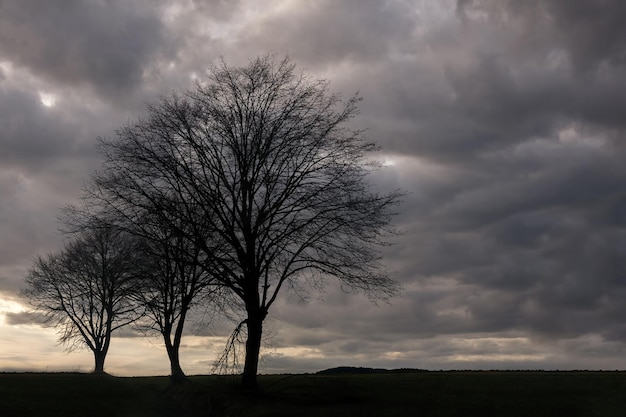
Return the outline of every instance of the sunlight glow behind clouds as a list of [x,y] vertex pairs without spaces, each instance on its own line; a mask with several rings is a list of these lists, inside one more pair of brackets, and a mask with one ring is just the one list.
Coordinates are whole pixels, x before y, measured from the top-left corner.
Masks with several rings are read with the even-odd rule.
[[43,92],[39,92],[39,95],[41,103],[46,107],[53,107],[56,103],[56,99],[55,95],[49,93]]
[[0,297],[0,325],[6,325],[5,317],[6,313],[17,313],[27,311],[25,307],[21,304],[13,300]]
[[[93,358],[90,351],[86,349],[68,352],[58,343],[56,331],[52,328],[24,324],[8,325],[6,321],[6,313],[18,313],[28,311],[25,306],[14,300],[0,297],[0,359],[0,372],[5,371],[73,371],[88,372],[93,369]],[[108,373],[120,376],[169,375],[169,364],[161,338],[157,336],[147,338],[141,337],[125,338],[113,337],[105,365]],[[185,336],[181,351],[181,363],[187,374],[209,374],[215,359],[226,341],[224,337],[207,337]]]

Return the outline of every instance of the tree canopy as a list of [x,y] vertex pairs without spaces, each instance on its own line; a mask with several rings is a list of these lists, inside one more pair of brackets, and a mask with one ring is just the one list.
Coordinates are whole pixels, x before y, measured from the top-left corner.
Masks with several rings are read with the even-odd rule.
[[280,60],[265,55],[242,67],[232,67],[223,62],[212,68],[206,79],[184,94],[172,94],[149,106],[147,117],[118,129],[116,137],[102,140],[100,146],[105,161],[102,169],[94,177],[88,198],[109,218],[122,219],[132,232],[145,235],[150,226],[145,219],[175,232],[186,239],[189,247],[200,251],[197,264],[240,301],[247,331],[246,352],[243,374],[243,387],[255,389],[263,322],[283,287],[309,283],[322,284],[329,276],[338,279],[342,287],[364,292],[374,299],[393,295],[398,288],[380,262],[380,246],[386,244],[394,205],[399,202],[400,192],[376,193],[366,178],[377,164],[370,158],[377,145],[366,140],[361,131],[350,128],[349,122],[357,114],[358,94],[346,100],[329,92],[328,83],[296,72],[294,64],[287,58]]
[[68,243],[63,250],[37,259],[26,277],[26,286],[23,291],[33,307],[45,317],[47,322],[55,326],[59,334],[59,339],[69,350],[86,347],[94,353],[95,373],[104,373],[104,362],[110,346],[112,333],[116,330],[136,320],[140,315],[141,308],[131,301],[138,272],[138,248],[136,239],[124,233],[108,228],[90,230],[81,234]]

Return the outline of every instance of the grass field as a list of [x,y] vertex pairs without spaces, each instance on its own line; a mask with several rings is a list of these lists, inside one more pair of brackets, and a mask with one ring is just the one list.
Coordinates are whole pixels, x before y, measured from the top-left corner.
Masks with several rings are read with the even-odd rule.
[[92,416],[96,417],[189,416],[360,416],[578,416],[626,416],[626,372],[491,372],[433,372],[321,375],[276,375],[260,376],[261,394],[245,395],[237,391],[237,377],[191,376],[191,383],[181,387],[171,387],[167,377],[145,377],[125,378],[84,374],[13,373],[0,374],[0,417],[33,416],[60,417]]

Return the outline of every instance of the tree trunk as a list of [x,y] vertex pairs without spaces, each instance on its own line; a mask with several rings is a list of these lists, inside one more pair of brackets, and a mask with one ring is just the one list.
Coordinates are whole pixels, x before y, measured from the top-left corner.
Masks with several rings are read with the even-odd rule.
[[104,364],[106,356],[107,351],[101,351],[97,350],[93,352],[94,354],[95,363],[94,374],[104,374]]
[[93,350],[95,362],[94,374],[104,374],[104,364],[106,356],[107,355],[111,340],[112,326],[115,315],[112,310],[113,301],[109,298],[106,314],[106,323],[105,333],[102,339],[96,340],[94,345],[95,349]]
[[183,300],[183,304],[181,308],[181,315],[176,325],[176,327],[173,340],[172,340],[171,335],[172,325],[167,326],[163,334],[167,352],[171,367],[171,372],[170,379],[173,384],[181,384],[187,382],[187,378],[182,369],[180,362],[179,354],[183,330],[187,312],[190,305]]
[[250,316],[247,321],[247,330],[248,332],[246,344],[246,351],[244,369],[242,377],[242,388],[247,391],[258,391],[257,378],[258,365],[262,333],[263,319],[255,316]]
[[178,346],[172,346],[172,344],[166,342],[166,348],[171,367],[171,372],[170,379],[173,384],[181,384],[187,382],[187,378],[182,369],[179,358],[179,350]]

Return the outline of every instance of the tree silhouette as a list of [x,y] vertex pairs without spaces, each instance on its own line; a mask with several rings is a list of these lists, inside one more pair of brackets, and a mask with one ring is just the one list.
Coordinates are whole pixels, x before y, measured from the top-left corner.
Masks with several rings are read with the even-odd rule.
[[136,241],[127,235],[111,229],[93,229],[85,232],[67,244],[63,250],[45,257],[38,257],[26,278],[26,285],[22,293],[36,310],[44,315],[48,323],[55,326],[59,334],[59,339],[70,351],[77,348],[87,347],[93,352],[95,363],[94,373],[103,373],[105,359],[110,347],[112,332],[136,320],[140,314],[130,297],[137,274]]
[[[179,353],[187,317],[194,306],[211,299],[218,291],[211,276],[200,266],[201,251],[182,235],[165,227],[155,227],[150,234],[151,238],[142,240],[141,255],[144,268],[134,296],[135,301],[147,311],[140,325],[145,329],[158,332],[163,338],[171,368],[171,379],[173,383],[181,383],[187,380],[181,366]],[[142,227],[145,233],[149,223],[143,222]]]
[[328,276],[338,279],[343,288],[363,291],[373,298],[392,296],[397,288],[379,262],[379,246],[386,243],[393,206],[399,201],[400,194],[394,191],[381,195],[372,190],[365,178],[376,164],[368,159],[377,146],[363,139],[361,132],[348,129],[347,124],[356,113],[359,95],[342,102],[338,95],[330,94],[326,83],[295,72],[295,66],[286,58],[280,61],[266,55],[243,67],[231,67],[224,63],[213,68],[207,79],[185,94],[166,97],[150,107],[146,118],[119,129],[115,138],[100,142],[105,166],[95,176],[90,198],[111,216],[123,217],[138,224],[146,211],[185,237],[202,252],[200,266],[238,299],[244,311],[247,338],[242,384],[245,389],[256,389],[256,378],[264,320],[282,288],[307,283],[322,284]]

